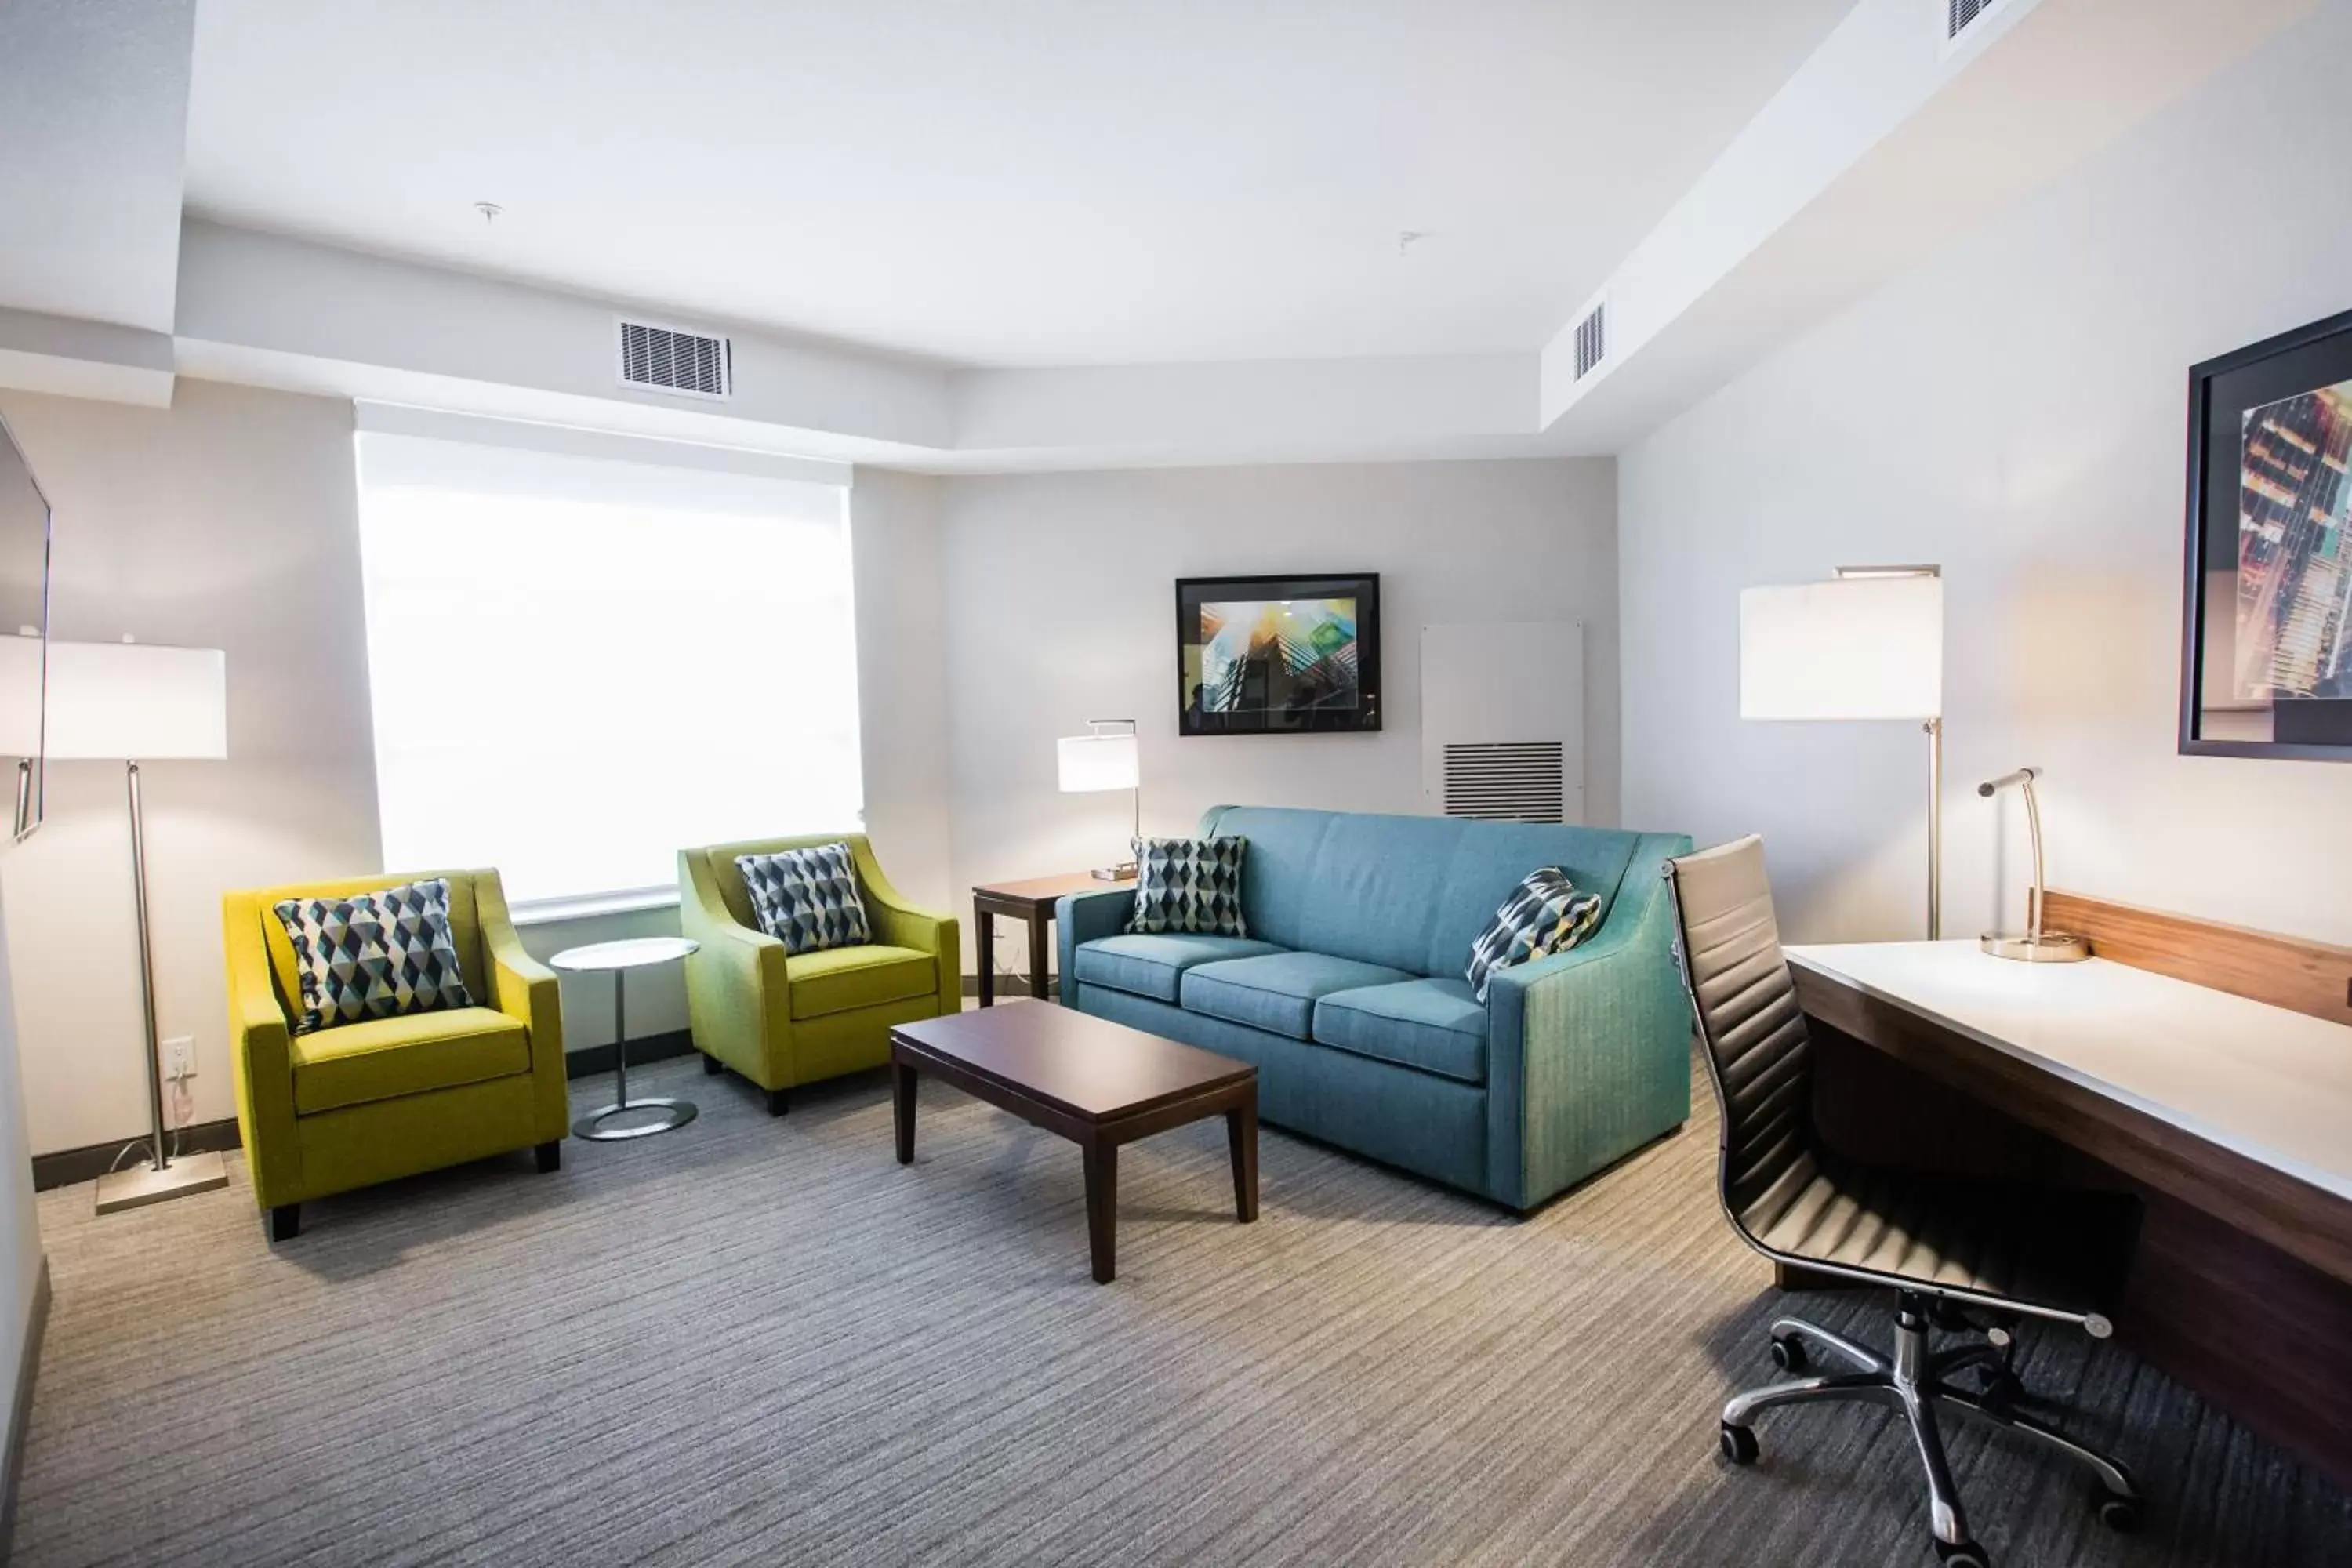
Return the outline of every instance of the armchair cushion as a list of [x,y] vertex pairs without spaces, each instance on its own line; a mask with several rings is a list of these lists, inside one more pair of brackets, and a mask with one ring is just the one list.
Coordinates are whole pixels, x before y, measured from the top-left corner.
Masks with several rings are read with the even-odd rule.
[[1186,970],[1180,984],[1181,1004],[1185,1009],[1304,1040],[1311,1037],[1310,1023],[1318,1000],[1332,993],[1403,982],[1417,978],[1403,971],[1316,952],[1278,952],[1268,955],[1213,962]]
[[796,1022],[931,994],[940,986],[935,956],[911,948],[870,944],[837,947],[787,957],[785,965],[790,1016]]
[[1244,938],[1191,933],[1166,934],[1121,934],[1088,942],[1074,949],[1075,973],[1080,981],[1170,1003],[1177,1003],[1182,973],[1199,963],[1278,953],[1276,944]]
[[272,906],[294,952],[300,1009],[292,1025],[298,1036],[369,1019],[384,1019],[472,1005],[452,931],[449,884],[433,878],[348,895],[285,900]]
[[736,863],[761,930],[782,942],[788,953],[794,955],[866,944],[873,938],[848,843],[838,842],[738,857]]
[[528,1032],[519,1020],[485,1007],[467,1006],[425,1014],[369,1020],[297,1037],[290,1045],[296,1112],[303,1115],[458,1086],[530,1070]]
[[1470,1083],[1483,1083],[1486,1077],[1487,1014],[1465,980],[1440,976],[1334,993],[1316,1003],[1312,1037],[1319,1044],[1368,1058],[1410,1067]]

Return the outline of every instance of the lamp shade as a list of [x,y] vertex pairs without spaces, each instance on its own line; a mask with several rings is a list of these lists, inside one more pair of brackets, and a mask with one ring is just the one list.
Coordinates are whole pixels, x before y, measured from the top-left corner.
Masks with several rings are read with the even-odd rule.
[[1939,575],[1850,577],[1810,584],[1748,588],[1741,595],[1740,713],[1743,719],[1773,721],[1935,719],[1942,717],[1943,593]]
[[1139,788],[1139,759],[1137,737],[1132,733],[1066,737],[1057,740],[1059,787],[1063,793],[1083,793]]
[[46,751],[49,759],[136,761],[223,758],[226,757],[226,656],[222,650],[131,644],[51,642],[48,652]]

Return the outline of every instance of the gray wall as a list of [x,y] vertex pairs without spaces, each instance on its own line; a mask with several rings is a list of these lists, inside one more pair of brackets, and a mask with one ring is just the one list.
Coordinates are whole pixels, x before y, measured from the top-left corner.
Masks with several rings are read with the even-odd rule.
[[2352,304],[2352,162],[2331,153],[2352,138],[2342,67],[2352,55],[2352,8],[2334,4],[2049,190],[1775,356],[1622,457],[1620,476],[1627,816],[1714,840],[1760,829],[1792,939],[1866,939],[1916,935],[1926,811],[1921,742],[1906,725],[1748,725],[1738,719],[1737,594],[1743,585],[1819,579],[1843,563],[1940,561],[1948,576],[1948,936],[2019,921],[2024,837],[2013,798],[1999,808],[1974,796],[1973,783],[2025,763],[2042,765],[2053,882],[2111,898],[2342,942],[2352,941],[2352,903],[2338,870],[2352,849],[2352,767],[2176,755],[2186,366]]
[[[1145,831],[1188,832],[1204,807],[1223,801],[1404,812],[1422,811],[1417,628],[1425,622],[1581,618],[1586,624],[1588,819],[1617,822],[1617,680],[1613,465],[1606,459],[1172,469],[957,479],[944,491],[954,884],[1074,870],[1123,858],[1130,811],[1126,795],[1059,795],[1054,742],[1097,716],[1136,717],[1140,722]],[[1386,729],[1372,735],[1177,738],[1172,582],[1177,576],[1336,570],[1381,573]],[[1003,962],[1021,966],[1021,938],[999,939]],[[1497,680],[1540,680],[1541,670],[1508,669]]]

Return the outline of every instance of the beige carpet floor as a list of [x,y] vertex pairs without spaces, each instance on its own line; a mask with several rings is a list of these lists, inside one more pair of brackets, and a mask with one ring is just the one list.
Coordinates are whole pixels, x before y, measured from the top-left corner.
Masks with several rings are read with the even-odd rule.
[[[1125,1152],[1118,1282],[1089,1282],[1076,1151],[946,1089],[925,1087],[918,1164],[893,1163],[887,1085],[874,1077],[817,1089],[773,1121],[741,1081],[704,1079],[689,1059],[635,1074],[640,1090],[693,1097],[703,1116],[687,1130],[630,1145],[567,1142],[562,1172],[539,1177],[521,1155],[308,1206],[299,1240],[266,1248],[237,1160],[229,1191],[100,1221],[86,1185],[42,1197],[56,1296],[30,1432],[16,1540],[19,1563],[631,1563],[1932,1564],[1914,1461],[1886,1414],[1862,1409],[1767,1415],[1761,1463],[1736,1472],[1716,1458],[1716,1408],[1729,1390],[1770,1378],[1763,1325],[1782,1302],[1714,1208],[1712,1113],[1527,1222],[1269,1129],[1263,1139],[1263,1221],[1234,1225],[1221,1125],[1184,1129]],[[2027,1341],[2028,1382],[2077,1404],[2071,1426],[2123,1454],[2157,1500],[2144,1534],[2112,1538],[2089,1516],[2076,1476],[1969,1432],[1951,1446],[1979,1535],[2002,1566],[2352,1563],[2352,1502],[2125,1352],[2049,1331]],[[1830,1296],[1804,1309],[1877,1339],[1876,1303]],[[610,1094],[593,1079],[573,1086],[581,1105]]]

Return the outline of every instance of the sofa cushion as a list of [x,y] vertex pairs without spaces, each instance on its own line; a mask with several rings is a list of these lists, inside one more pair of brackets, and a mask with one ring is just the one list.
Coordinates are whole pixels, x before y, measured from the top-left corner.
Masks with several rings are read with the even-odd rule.
[[469,1006],[353,1023],[295,1037],[289,1042],[296,1112],[308,1114],[449,1088],[528,1071],[530,1064],[527,1030],[518,1019],[487,1008]]
[[1191,932],[1243,938],[1248,935],[1240,905],[1246,838],[1229,836],[1215,838],[1138,837],[1132,840],[1138,877],[1128,931],[1141,934]]
[[1192,933],[1114,935],[1081,944],[1075,951],[1073,961],[1076,980],[1170,1003],[1178,1002],[1180,979],[1186,970],[1204,963],[1278,953],[1281,950],[1270,942],[1244,938]]
[[1312,1039],[1335,1048],[1472,1083],[1486,1081],[1487,1014],[1465,980],[1439,976],[1332,993],[1316,1003]]
[[1310,1039],[1313,1011],[1318,999],[1333,993],[1411,980],[1416,977],[1399,970],[1317,952],[1278,952],[1271,954],[1209,963],[1188,969],[1181,977],[1179,1000],[1185,1009],[1301,1039]]
[[914,949],[871,943],[831,948],[789,956],[785,963],[790,1015],[796,1021],[926,995],[937,990],[939,971],[932,955]]
[[1559,867],[1546,867],[1532,872],[1506,899],[1472,946],[1465,973],[1477,1002],[1486,1001],[1490,975],[1496,971],[1570,950],[1580,943],[1599,925],[1601,902],[1599,895],[1579,889]]

